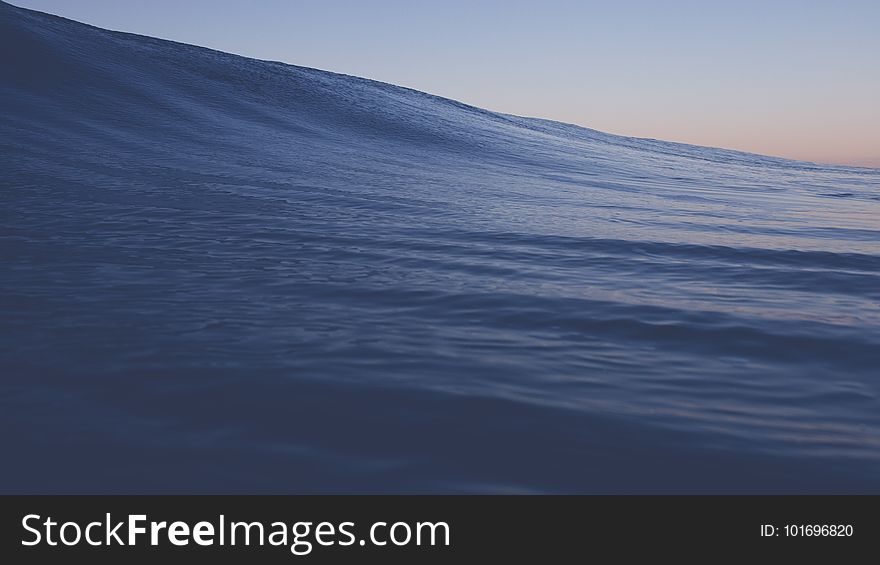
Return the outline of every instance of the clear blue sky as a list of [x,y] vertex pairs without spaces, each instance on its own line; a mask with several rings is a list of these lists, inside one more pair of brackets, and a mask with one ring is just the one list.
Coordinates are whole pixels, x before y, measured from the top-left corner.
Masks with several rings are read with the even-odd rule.
[[724,147],[809,160],[880,167],[880,0],[796,1],[783,0],[695,1],[671,0],[568,1],[448,0],[432,2],[393,0],[12,0],[13,4],[58,14],[102,27],[166,38],[250,56],[342,72],[408,86],[498,111],[555,119],[615,133]]

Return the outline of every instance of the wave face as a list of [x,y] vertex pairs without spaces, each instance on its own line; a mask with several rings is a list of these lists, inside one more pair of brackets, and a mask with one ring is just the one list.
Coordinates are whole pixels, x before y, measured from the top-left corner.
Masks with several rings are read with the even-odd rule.
[[803,163],[722,150],[615,136],[568,125],[500,114],[388,84],[104,30],[0,3],[3,81],[0,85],[2,288],[0,434],[6,449],[0,484],[8,492],[880,492],[880,171]]

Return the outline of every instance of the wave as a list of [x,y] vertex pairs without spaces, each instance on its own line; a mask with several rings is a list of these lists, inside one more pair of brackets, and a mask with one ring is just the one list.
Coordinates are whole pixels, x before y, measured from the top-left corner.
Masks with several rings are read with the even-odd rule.
[[502,114],[390,84],[103,29],[0,3],[0,47],[7,56],[0,65],[0,167],[4,171],[0,218],[0,294],[4,315],[0,361],[0,433],[14,461],[0,470],[4,492],[880,492],[880,170],[799,162],[733,151],[613,135],[568,124]]

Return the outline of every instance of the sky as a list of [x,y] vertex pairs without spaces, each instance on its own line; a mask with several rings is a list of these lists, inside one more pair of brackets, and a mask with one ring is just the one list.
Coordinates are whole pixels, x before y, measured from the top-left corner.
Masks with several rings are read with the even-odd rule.
[[10,0],[16,5],[60,15],[102,27],[170,39],[239,54],[360,76],[414,88],[492,110],[577,124],[611,133],[712,146],[818,162],[880,167],[880,0],[795,1],[783,0],[620,0],[614,1],[416,0]]

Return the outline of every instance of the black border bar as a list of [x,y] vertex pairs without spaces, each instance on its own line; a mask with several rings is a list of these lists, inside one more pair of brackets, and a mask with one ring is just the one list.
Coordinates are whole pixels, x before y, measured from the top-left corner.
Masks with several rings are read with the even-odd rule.
[[[728,558],[821,558],[844,562],[875,553],[880,527],[880,496],[288,496],[52,496],[1,496],[0,561],[7,563],[77,562],[100,563],[162,562],[167,563],[316,563],[363,562],[444,563],[479,560],[552,563],[622,562],[651,556],[706,563]],[[217,522],[219,515],[228,521],[274,523],[312,522],[311,532],[302,539],[313,541],[313,548],[307,555],[293,555],[288,545],[172,545],[165,540],[157,546],[149,545],[149,536],[142,536],[136,546],[49,546],[44,543],[28,548],[21,541],[35,539],[21,524],[27,514],[60,522],[74,521],[81,525],[104,519],[108,512],[114,521],[125,521],[130,514],[144,514],[149,522]],[[349,522],[358,540],[367,538],[372,523],[448,523],[449,543],[374,546],[370,543],[326,546],[314,543],[315,524]],[[29,525],[40,524],[32,518]]]

